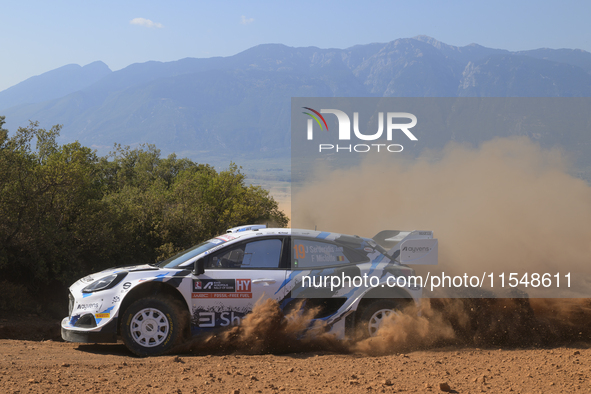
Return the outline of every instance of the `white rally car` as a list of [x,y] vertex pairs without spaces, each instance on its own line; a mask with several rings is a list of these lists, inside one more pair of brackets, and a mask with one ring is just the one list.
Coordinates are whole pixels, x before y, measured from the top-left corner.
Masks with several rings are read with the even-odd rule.
[[422,293],[420,278],[405,264],[437,264],[437,241],[431,231],[382,231],[372,239],[326,232],[276,228],[266,228],[263,224],[232,228],[226,233],[195,246],[161,263],[110,269],[82,278],[70,287],[69,302],[69,316],[63,319],[61,325],[62,338],[69,342],[100,343],[116,342],[119,335],[130,350],[138,356],[161,355],[190,337],[238,324],[260,298],[273,298],[285,311],[295,305],[321,308],[317,318],[323,320],[330,331],[342,338],[352,335],[361,326],[365,336],[374,335],[383,317],[409,302],[418,302]]

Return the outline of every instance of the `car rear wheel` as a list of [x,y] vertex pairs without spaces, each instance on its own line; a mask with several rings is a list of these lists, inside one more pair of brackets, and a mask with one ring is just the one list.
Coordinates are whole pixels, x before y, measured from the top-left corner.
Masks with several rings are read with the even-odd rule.
[[188,323],[188,313],[180,302],[170,297],[146,297],[133,302],[122,315],[121,335],[125,344],[130,351],[139,356],[155,356],[167,353],[184,340],[183,334]]
[[396,301],[390,300],[382,300],[378,299],[363,308],[358,323],[358,330],[362,338],[375,337],[385,321],[389,319],[392,314],[398,314],[400,309],[399,305]]

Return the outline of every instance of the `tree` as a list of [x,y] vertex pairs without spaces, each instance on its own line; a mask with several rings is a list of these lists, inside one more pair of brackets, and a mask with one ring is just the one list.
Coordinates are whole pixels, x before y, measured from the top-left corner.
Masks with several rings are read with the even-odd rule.
[[20,127],[12,137],[3,129],[4,117],[0,117],[0,276],[17,286],[25,285],[34,296],[66,286],[83,275],[113,266],[154,262],[168,257],[186,248],[224,232],[227,228],[250,223],[270,222],[283,227],[289,222],[268,192],[260,187],[245,184],[245,176],[233,162],[227,170],[218,172],[211,166],[177,158],[174,154],[162,159],[159,150],[154,145],[144,145],[134,149],[117,145],[112,153],[105,157],[97,157],[95,152],[77,142],[61,145],[56,142],[61,126],[57,125],[48,130],[39,127],[38,122],[31,122],[28,127]]

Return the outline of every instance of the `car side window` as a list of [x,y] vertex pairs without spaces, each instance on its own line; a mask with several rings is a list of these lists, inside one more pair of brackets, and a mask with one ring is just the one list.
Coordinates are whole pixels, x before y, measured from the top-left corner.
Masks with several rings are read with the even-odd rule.
[[331,266],[350,263],[350,261],[346,255],[343,246],[327,242],[321,242],[295,238],[293,241],[292,252],[292,266],[295,268],[305,268]]
[[267,239],[238,244],[227,249],[212,256],[205,268],[220,269],[260,268],[262,269],[266,268],[270,269],[279,267],[281,257],[282,243],[281,239]]

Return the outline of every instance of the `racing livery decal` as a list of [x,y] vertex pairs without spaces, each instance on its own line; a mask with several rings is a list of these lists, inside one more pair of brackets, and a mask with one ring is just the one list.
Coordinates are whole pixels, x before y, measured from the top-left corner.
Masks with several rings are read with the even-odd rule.
[[[316,321],[322,321],[322,330],[342,339],[359,331],[370,337],[377,329],[375,325],[370,330],[368,322],[376,320],[385,307],[394,311],[408,301],[418,303],[423,289],[413,278],[416,271],[403,263],[407,257],[415,264],[437,263],[437,240],[433,238],[432,232],[384,230],[371,239],[321,231],[286,229],[266,229],[264,225],[248,225],[229,229],[227,233],[201,243],[157,264],[112,268],[81,278],[70,287],[68,314],[61,322],[62,339],[70,342],[87,343],[116,343],[120,337],[128,349],[138,356],[145,356],[166,354],[183,341],[186,328],[195,336],[238,325],[259,300],[273,299],[286,315],[297,309],[315,309],[316,315],[305,330],[313,330]],[[220,260],[224,255],[233,264],[211,264],[215,258]],[[393,277],[397,285],[391,289],[387,285]],[[371,286],[356,281],[368,279]],[[397,284],[399,278],[405,279],[403,284]]]
[[192,298],[252,298],[251,285],[251,279],[193,279],[193,289]]
[[222,305],[207,307],[196,306],[192,308],[191,318],[192,328],[193,332],[199,332],[200,329],[209,329],[217,327],[222,327],[235,326],[240,324],[242,320],[248,313],[252,311],[253,305],[249,304],[242,307],[235,307],[230,310],[226,307]]

